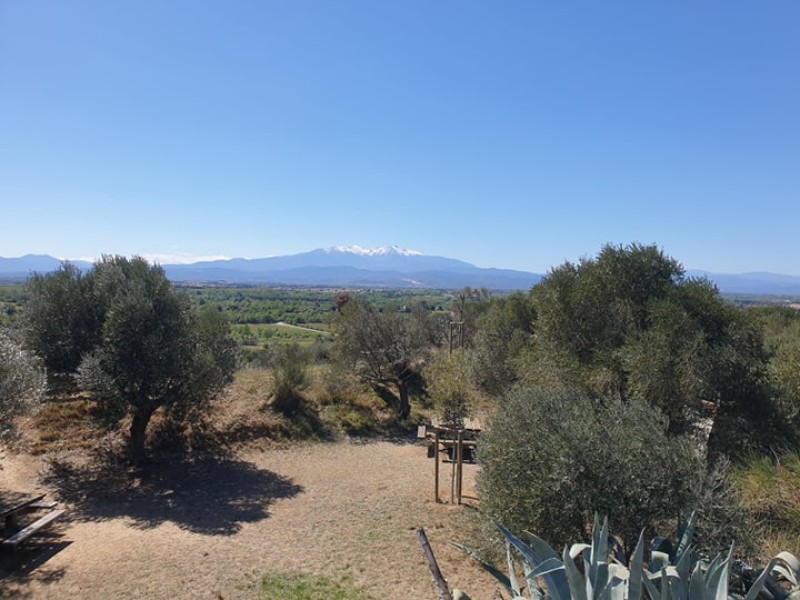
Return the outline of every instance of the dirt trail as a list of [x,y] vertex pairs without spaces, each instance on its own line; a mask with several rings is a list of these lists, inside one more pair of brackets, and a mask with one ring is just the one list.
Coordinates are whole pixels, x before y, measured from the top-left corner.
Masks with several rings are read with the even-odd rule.
[[[116,599],[131,598],[255,598],[254,584],[268,572],[298,572],[348,578],[378,599],[433,599],[437,597],[417,543],[415,528],[425,526],[443,572],[453,586],[468,590],[474,600],[491,598],[497,585],[447,542],[454,538],[453,518],[462,508],[432,502],[433,465],[422,446],[410,444],[336,442],[262,451],[244,451],[230,458],[153,466],[148,476],[131,483],[121,477],[80,481],[81,474],[62,469],[54,474],[40,460],[29,456],[2,456],[0,488],[22,490],[42,489],[55,496],[59,486],[71,519],[56,528],[50,542],[27,547],[17,559],[22,568],[11,575],[0,571],[0,595],[11,597]],[[465,464],[465,493],[472,497],[476,466]],[[84,494],[88,482],[93,492]],[[448,488],[443,474],[442,489]]]

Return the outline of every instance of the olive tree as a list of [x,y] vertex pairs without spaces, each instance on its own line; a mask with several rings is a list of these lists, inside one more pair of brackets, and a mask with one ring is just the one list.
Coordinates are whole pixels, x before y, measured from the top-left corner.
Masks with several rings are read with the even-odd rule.
[[353,373],[363,381],[379,387],[394,387],[399,395],[398,414],[401,419],[406,419],[410,414],[409,386],[416,374],[415,363],[424,357],[433,340],[433,333],[426,315],[421,311],[409,313],[389,309],[379,310],[366,302],[350,299],[336,316],[337,336],[334,348],[336,357]]
[[578,264],[566,263],[552,270],[531,292],[536,316],[529,372],[534,374],[531,383],[543,384],[541,365],[549,365],[558,372],[557,381],[578,386],[591,396],[617,395],[626,400],[640,396],[667,415],[671,432],[676,433],[689,427],[702,400],[718,404],[720,418],[715,421],[712,442],[732,437],[721,430],[737,420],[752,421],[760,414],[767,415],[769,407],[762,402],[766,363],[759,335],[744,313],[722,299],[715,286],[705,279],[686,278],[682,266],[656,247],[634,244],[627,246],[605,246],[595,258],[583,258]]
[[[85,277],[66,267],[52,275],[37,276],[29,287],[31,300],[26,309],[26,318],[29,338],[34,348],[47,357],[49,339],[62,339],[69,360],[52,361],[65,374],[75,374],[80,387],[90,392],[109,422],[115,423],[125,416],[130,418],[130,453],[133,463],[141,463],[145,456],[146,429],[154,412],[163,407],[180,418],[187,418],[201,410],[231,381],[235,363],[235,345],[230,337],[228,323],[215,311],[192,312],[188,297],[175,291],[162,269],[139,257],[131,258],[103,257]],[[56,309],[67,322],[83,324],[73,331],[60,321],[48,325],[48,318]]]
[[12,338],[8,332],[0,330],[0,436],[12,429],[12,421],[15,416],[24,412],[32,405],[41,400],[46,390],[46,379],[44,373],[40,368],[39,362],[31,352],[24,350],[18,342]]

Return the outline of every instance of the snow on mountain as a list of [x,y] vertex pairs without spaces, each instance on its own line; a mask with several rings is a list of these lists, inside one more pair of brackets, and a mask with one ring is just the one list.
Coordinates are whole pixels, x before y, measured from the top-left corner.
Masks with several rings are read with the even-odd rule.
[[354,254],[364,256],[384,256],[388,255],[411,256],[424,256],[421,252],[414,250],[406,249],[396,245],[371,248],[366,248],[356,245],[349,246],[336,246],[323,249],[328,253],[339,253]]

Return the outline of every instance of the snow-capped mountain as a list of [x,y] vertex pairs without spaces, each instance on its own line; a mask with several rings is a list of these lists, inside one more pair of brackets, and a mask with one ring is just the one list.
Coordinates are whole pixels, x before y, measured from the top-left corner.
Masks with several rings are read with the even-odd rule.
[[[501,269],[484,269],[457,259],[425,255],[420,252],[395,246],[368,248],[357,246],[336,246],[292,255],[253,259],[239,258],[198,262],[189,264],[162,264],[169,278],[175,281],[208,282],[221,282],[235,284],[249,284],[348,287],[374,287],[458,289],[466,286],[505,290],[528,289],[541,278],[539,274]],[[48,272],[56,269],[61,262],[51,257],[29,257],[37,260],[13,259],[0,259],[0,278],[24,279],[31,271]]]
[[[457,259],[427,255],[397,246],[366,248],[359,246],[335,246],[292,255],[253,259],[238,258],[197,262],[189,264],[162,264],[168,276],[175,281],[277,285],[351,287],[420,288],[457,289],[467,286],[503,290],[526,290],[540,280],[542,276],[534,273],[502,269],[485,269]],[[720,274],[689,270],[688,276],[704,276],[716,283],[722,293],[792,295],[800,294],[800,277],[766,273]],[[57,269],[62,261],[47,255],[28,255],[20,258],[0,258],[0,280],[24,281],[32,272],[49,272]],[[91,268],[91,262],[71,261],[83,271]]]
[[373,248],[366,248],[356,245],[350,246],[337,246],[324,249],[327,253],[348,253],[365,256],[383,256],[393,254],[404,256],[422,256],[422,253],[418,251],[402,248],[396,245]]
[[163,265],[170,278],[177,281],[218,281],[304,285],[379,287],[395,287],[460,288],[466,286],[500,289],[527,289],[540,279],[539,275],[519,271],[492,269],[482,269],[461,260],[428,255],[396,246],[365,248],[358,246],[336,246],[293,255],[256,259],[240,259],[200,262],[189,265]]

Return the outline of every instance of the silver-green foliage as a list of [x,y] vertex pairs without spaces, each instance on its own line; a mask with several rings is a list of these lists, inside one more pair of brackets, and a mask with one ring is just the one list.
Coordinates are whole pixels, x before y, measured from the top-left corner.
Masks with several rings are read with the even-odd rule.
[[511,531],[534,530],[559,545],[588,536],[588,525],[595,511],[614,515],[616,531],[631,545],[642,529],[652,530],[665,516],[690,511],[705,468],[689,439],[667,436],[667,423],[659,412],[641,398],[623,402],[612,397],[598,402],[575,390],[530,388],[516,390],[505,397],[488,431],[484,433],[478,448],[478,460],[482,467],[478,480],[482,509],[494,521],[504,523]]
[[33,354],[23,349],[7,332],[0,330],[0,435],[8,431],[14,416],[24,412],[32,405],[42,399],[46,391],[46,378],[44,373],[40,368],[39,362]]
[[[601,527],[595,515],[591,544],[574,544],[565,548],[560,555],[541,538],[527,531],[528,544],[502,526],[498,526],[507,543],[508,575],[479,559],[480,564],[501,583],[514,600],[666,600],[726,600],[732,597],[756,600],[768,584],[779,589],[775,578],[780,578],[796,588],[799,564],[794,556],[784,552],[774,558],[760,574],[744,594],[732,594],[730,589],[733,548],[724,556],[718,555],[709,562],[698,561],[691,551],[691,541],[694,528],[694,516],[685,530],[673,556],[653,551],[646,557],[642,532],[628,564],[614,550],[606,519]],[[523,584],[518,579],[518,564],[523,575]]]

